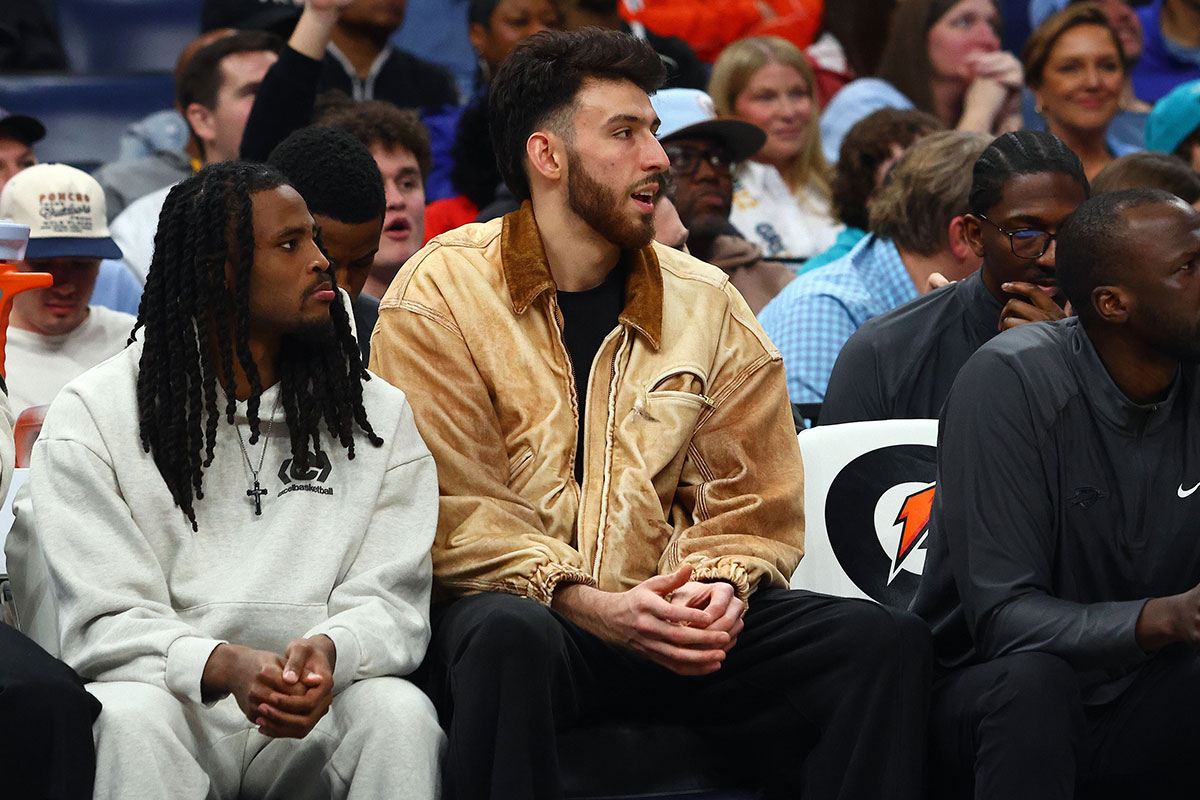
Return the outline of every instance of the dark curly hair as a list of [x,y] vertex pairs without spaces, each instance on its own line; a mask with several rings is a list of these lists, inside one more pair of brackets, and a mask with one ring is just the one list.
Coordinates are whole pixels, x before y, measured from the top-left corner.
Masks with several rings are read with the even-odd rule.
[[587,28],[579,31],[543,31],[529,37],[516,47],[497,72],[492,82],[489,97],[490,132],[501,175],[517,200],[530,198],[529,180],[525,170],[525,146],[530,135],[544,126],[564,127],[559,133],[566,138],[572,133],[555,117],[573,104],[583,82],[587,78],[631,82],[650,95],[665,83],[666,71],[659,56],[649,44],[623,32]]
[[314,117],[314,122],[320,125],[339,129],[348,132],[368,148],[378,144],[387,149],[401,147],[411,152],[417,162],[423,181],[427,180],[432,168],[431,146],[428,132],[415,112],[401,109],[385,101],[374,100],[361,102],[338,102],[326,103]]
[[347,131],[323,126],[312,125],[293,132],[270,153],[267,164],[280,172],[305,200],[310,212],[350,224],[357,224],[383,217],[386,203],[383,182],[377,164],[365,145]]
[[876,179],[879,167],[892,157],[893,145],[905,149],[922,136],[944,129],[944,125],[936,118],[922,111],[894,109],[877,110],[858,122],[848,132],[841,143],[835,176],[831,186],[833,206],[840,220],[848,226],[865,230],[869,227],[868,198],[877,190]]
[[[141,445],[152,457],[179,508],[197,531],[194,500],[202,498],[203,470],[213,462],[217,430],[221,415],[217,403],[218,369],[227,388],[235,384],[235,359],[251,386],[247,409],[253,445],[260,433],[259,405],[263,390],[259,370],[250,349],[250,275],[254,262],[253,195],[287,184],[285,177],[270,167],[239,162],[223,162],[209,166],[173,187],[164,202],[155,238],[153,256],[131,341],[140,338],[143,344],[136,384]],[[293,459],[304,469],[320,450],[321,425],[354,457],[354,423],[376,447],[384,442],[372,429],[362,402],[362,381],[368,379],[344,304],[335,301],[330,308],[331,328],[329,336],[284,336],[277,369]],[[233,425],[237,401],[233,390],[226,393],[224,416]],[[233,287],[227,285],[226,262],[233,267]]]

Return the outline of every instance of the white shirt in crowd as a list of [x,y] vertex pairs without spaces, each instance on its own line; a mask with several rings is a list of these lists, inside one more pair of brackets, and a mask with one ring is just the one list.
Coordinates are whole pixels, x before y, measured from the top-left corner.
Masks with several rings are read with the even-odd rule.
[[93,304],[83,323],[71,333],[49,336],[11,326],[8,329],[5,356],[10,405],[15,416],[28,407],[48,405],[66,383],[124,349],[136,320],[134,316]]
[[774,166],[747,161],[739,165],[734,174],[731,223],[744,237],[761,248],[765,258],[788,258],[805,259],[821,253],[833,245],[843,226],[832,217],[829,201],[810,185],[794,195],[782,176]]
[[168,186],[137,199],[123,210],[113,221],[109,227],[113,239],[121,249],[124,255],[123,260],[144,286],[153,253],[154,239],[163,204],[172,187]]

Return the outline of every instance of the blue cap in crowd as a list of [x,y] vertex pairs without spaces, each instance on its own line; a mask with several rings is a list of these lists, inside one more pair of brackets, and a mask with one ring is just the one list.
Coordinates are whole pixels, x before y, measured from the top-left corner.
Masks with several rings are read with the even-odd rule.
[[1179,85],[1155,104],[1146,123],[1145,138],[1145,149],[1168,153],[1172,153],[1200,127],[1200,79]]

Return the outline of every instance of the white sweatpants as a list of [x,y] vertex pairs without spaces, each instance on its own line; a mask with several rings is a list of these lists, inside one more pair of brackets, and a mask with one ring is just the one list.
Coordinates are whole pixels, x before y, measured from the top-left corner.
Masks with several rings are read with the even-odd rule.
[[446,744],[433,705],[419,689],[402,678],[384,677],[355,682],[335,697],[330,710],[304,739],[274,739],[260,734],[229,696],[209,707],[181,700],[159,688],[136,682],[96,682],[85,687],[104,704],[94,728],[97,756],[95,799],[150,800],[223,800],[227,798],[311,800],[330,798],[351,800],[402,797],[420,800],[437,798],[440,792],[439,758]]

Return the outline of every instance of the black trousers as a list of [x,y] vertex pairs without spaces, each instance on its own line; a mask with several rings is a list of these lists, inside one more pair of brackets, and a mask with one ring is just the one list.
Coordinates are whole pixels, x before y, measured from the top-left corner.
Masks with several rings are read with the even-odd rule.
[[727,759],[753,783],[787,780],[804,758],[798,782],[793,776],[788,787],[808,800],[850,798],[903,800],[919,797],[931,663],[929,632],[914,615],[873,604],[797,591],[764,589],[752,596],[740,638],[717,674],[686,678],[603,642],[545,606],[511,595],[487,593],[459,599],[433,608],[433,639],[419,679],[439,710],[449,738],[444,781],[445,800],[560,797],[556,731],[598,717],[683,722],[711,731],[711,759]]
[[1200,654],[1184,644],[1164,649],[1138,670],[1135,679],[1116,699],[1098,706],[1083,703],[1076,671],[1062,659],[1043,653],[1014,654],[952,672],[935,682],[930,719],[930,794],[931,798],[1057,800],[1146,797],[1161,800],[1200,797],[1200,782],[1195,764],[1200,755]]
[[8,625],[0,624],[0,795],[13,798],[87,799],[92,797],[95,766],[92,724],[100,710],[100,703],[84,690],[82,681],[69,667],[52,657],[32,641]]

